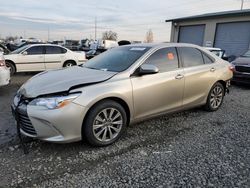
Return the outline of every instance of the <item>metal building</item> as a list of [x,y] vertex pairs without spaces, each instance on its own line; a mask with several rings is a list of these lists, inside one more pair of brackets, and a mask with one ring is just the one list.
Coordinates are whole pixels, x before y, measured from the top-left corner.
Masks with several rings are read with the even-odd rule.
[[211,47],[217,47],[225,50],[228,56],[233,55],[237,56],[241,55],[247,51],[250,47],[250,9],[246,9],[248,10],[231,11],[212,13],[195,16],[186,17],[174,19],[166,20],[166,22],[172,22],[171,35],[171,42],[180,42],[198,44],[196,45]]

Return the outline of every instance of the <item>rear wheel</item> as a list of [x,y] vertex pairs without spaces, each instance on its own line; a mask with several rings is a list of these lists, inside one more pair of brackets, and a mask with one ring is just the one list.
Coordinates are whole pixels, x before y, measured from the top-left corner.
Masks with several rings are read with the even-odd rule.
[[76,65],[77,64],[73,61],[66,61],[63,66],[64,67],[71,67]]
[[223,85],[221,83],[217,82],[218,83],[214,84],[210,91],[208,96],[206,106],[205,104],[205,109],[208,111],[215,111],[219,109],[223,102],[224,97],[225,93],[225,89]]
[[123,107],[118,103],[114,101],[110,100],[106,100],[99,103],[92,108],[88,114],[85,121],[83,125],[83,134],[84,140],[85,138],[89,144],[96,146],[106,146],[111,144],[118,140],[124,131],[126,127],[127,121],[126,113]]
[[13,63],[9,61],[4,62],[6,63],[6,67],[10,68],[10,74],[13,75],[15,74],[16,70],[16,69]]

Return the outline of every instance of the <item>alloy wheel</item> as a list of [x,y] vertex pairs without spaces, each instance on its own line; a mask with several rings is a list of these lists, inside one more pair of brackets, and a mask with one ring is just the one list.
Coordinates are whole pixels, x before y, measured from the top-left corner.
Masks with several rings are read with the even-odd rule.
[[67,62],[66,67],[72,67],[74,65],[72,63],[68,63]]
[[215,87],[214,88],[211,93],[210,102],[211,107],[215,109],[219,107],[221,105],[223,98],[223,89],[221,87],[217,86]]
[[108,142],[116,138],[119,134],[122,128],[123,122],[123,118],[121,114],[117,109],[113,108],[104,108],[95,118],[93,124],[93,132],[96,139],[102,142]]

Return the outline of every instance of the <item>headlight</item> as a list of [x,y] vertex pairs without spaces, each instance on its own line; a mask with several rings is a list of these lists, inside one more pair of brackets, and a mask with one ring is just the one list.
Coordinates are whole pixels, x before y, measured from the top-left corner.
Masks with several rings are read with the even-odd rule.
[[43,106],[48,108],[49,109],[58,109],[63,107],[68,104],[75,99],[81,94],[79,93],[74,93],[76,94],[72,94],[65,96],[59,96],[44,98],[39,98],[32,100],[29,104],[29,105],[38,106]]

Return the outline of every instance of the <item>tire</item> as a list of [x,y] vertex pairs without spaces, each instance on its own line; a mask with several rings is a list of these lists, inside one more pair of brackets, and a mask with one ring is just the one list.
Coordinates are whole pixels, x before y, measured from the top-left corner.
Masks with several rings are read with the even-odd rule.
[[63,66],[64,67],[71,67],[76,65],[77,64],[73,61],[66,61]]
[[210,111],[210,112],[217,111],[220,107],[222,105],[225,93],[225,89],[223,85],[220,83],[218,82],[214,84],[209,93],[205,107],[205,110]]
[[11,76],[15,74],[16,70],[16,69],[13,63],[9,61],[7,61],[5,62],[7,67],[10,68],[10,72]]
[[[127,116],[125,111],[123,107],[118,103],[114,101],[110,100],[106,100],[96,104],[88,113],[86,118],[83,124],[82,132],[83,132],[82,136],[90,145],[102,147],[100,146],[106,146],[111,144],[118,140],[124,132],[126,128],[127,122]],[[106,117],[108,118],[105,118],[105,112],[106,113]]]

